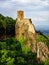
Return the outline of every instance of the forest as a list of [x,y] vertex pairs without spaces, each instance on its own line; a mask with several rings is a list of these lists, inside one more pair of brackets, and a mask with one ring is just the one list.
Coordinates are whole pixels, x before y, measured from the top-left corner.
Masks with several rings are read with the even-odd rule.
[[[49,58],[45,60],[45,62],[40,61],[39,63],[36,55],[38,54],[34,53],[31,52],[29,47],[26,48],[22,46],[24,46],[24,42],[25,42],[24,38],[22,38],[21,36],[20,41],[16,40],[15,35],[15,22],[17,21],[12,18],[7,16],[8,17],[6,17],[1,14],[0,15],[0,65],[49,65]],[[41,41],[45,42],[46,40],[48,47],[49,45],[46,38],[40,35],[39,35],[37,39],[37,41]],[[49,39],[49,36],[46,37]]]
[[0,15],[0,38],[4,38],[5,37],[10,36],[10,37],[15,35],[15,20],[13,18],[6,16],[8,17],[6,17],[1,14]]

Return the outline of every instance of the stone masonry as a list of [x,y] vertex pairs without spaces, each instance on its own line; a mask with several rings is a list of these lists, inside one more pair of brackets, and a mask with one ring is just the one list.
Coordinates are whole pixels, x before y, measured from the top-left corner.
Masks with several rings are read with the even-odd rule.
[[17,16],[16,23],[15,27],[16,37],[18,40],[22,35],[27,39],[31,39],[25,43],[28,44],[29,44],[31,48],[31,51],[34,52],[36,51],[36,46],[35,33],[35,28],[33,24],[32,23],[31,19],[25,18],[24,17],[24,12],[22,11],[17,11]]

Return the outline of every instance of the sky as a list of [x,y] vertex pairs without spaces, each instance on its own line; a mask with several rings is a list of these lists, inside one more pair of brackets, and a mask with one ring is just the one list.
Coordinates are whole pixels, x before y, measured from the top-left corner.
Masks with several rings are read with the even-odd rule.
[[8,16],[14,18],[15,20],[17,16],[16,15],[18,10],[23,10],[24,12],[25,18],[31,18],[32,22],[35,26],[35,28],[41,30],[39,29],[49,30],[49,0],[0,0],[0,13],[4,15],[4,16]]

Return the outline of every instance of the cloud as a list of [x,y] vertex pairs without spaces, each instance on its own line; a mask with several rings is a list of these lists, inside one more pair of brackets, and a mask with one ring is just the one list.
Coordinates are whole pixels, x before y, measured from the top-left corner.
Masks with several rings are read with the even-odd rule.
[[[15,14],[17,10],[21,10],[20,9],[25,11],[25,17],[28,17],[33,19],[31,20],[35,23],[37,24],[35,25],[40,24],[45,24],[43,23],[48,24],[49,16],[49,0],[1,0],[0,3],[0,10],[1,8],[0,12],[6,15],[11,16],[14,18],[16,17],[16,14]],[[5,13],[5,9],[7,12],[8,13]],[[7,9],[8,9],[8,10],[7,11]],[[37,23],[38,22],[40,23]]]
[[26,3],[35,2],[31,0],[12,0],[10,1],[15,2]]
[[[32,8],[35,10],[39,8],[40,9],[44,7],[45,6],[49,6],[49,2],[48,4],[49,1],[47,0],[42,0],[44,1],[38,0],[3,0],[5,1],[0,1],[0,7],[7,8],[11,8],[12,6],[12,9],[14,5],[15,7],[18,6],[20,7],[22,4],[22,8],[24,5],[25,9],[27,7],[29,7],[29,9],[33,9]],[[31,5],[31,6],[30,7],[30,5]]]
[[34,17],[33,20],[36,21],[45,21],[45,19],[41,17]]
[[6,1],[1,1],[0,4],[0,8],[11,8],[10,3],[11,5],[11,2],[4,0]]
[[24,3],[28,3],[32,1],[29,0],[10,0],[13,2],[17,2]]
[[49,6],[48,0],[44,0],[46,1],[41,1],[41,5],[44,6]]
[[13,2],[17,2],[21,4],[28,3],[37,4],[38,5],[45,6],[49,5],[49,0],[42,0],[44,1],[40,0],[10,0]]

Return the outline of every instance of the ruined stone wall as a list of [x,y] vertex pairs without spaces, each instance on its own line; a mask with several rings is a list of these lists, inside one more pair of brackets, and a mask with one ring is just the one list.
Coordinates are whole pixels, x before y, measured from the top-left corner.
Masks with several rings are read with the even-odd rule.
[[[25,39],[30,39],[28,40],[23,44],[26,46],[28,46],[29,45],[32,52],[36,52],[37,54],[37,58],[40,58],[40,60],[44,60],[48,57],[49,53],[48,47],[44,47],[47,46],[42,42],[36,42],[36,34],[34,25],[32,23],[31,19],[25,18],[24,17],[24,12],[22,11],[18,11],[17,14],[17,16],[15,28],[15,35],[17,40],[20,40],[18,39],[22,36],[24,36]],[[45,51],[44,48],[48,49]],[[46,51],[47,51],[47,52],[46,53]],[[47,55],[47,53],[48,53],[48,54]]]
[[[22,35],[27,39],[29,38],[30,39],[29,42],[27,41],[26,44],[30,44],[31,45],[30,48],[31,46],[31,51],[34,52],[36,48],[34,47],[36,47],[35,43],[36,45],[35,34],[35,28],[33,24],[32,23],[31,19],[25,18],[24,17],[24,12],[22,11],[18,11],[17,13],[17,17],[16,21],[15,30],[16,34],[15,32],[16,36],[16,37],[19,41],[19,39]],[[32,49],[32,47],[33,47],[33,48]]]
[[15,26],[16,38],[20,36],[21,34],[22,36],[22,33],[26,30],[29,32],[33,32],[31,33],[35,34],[35,28],[33,24],[32,23],[31,19],[24,18],[24,12],[22,11],[18,11],[17,14],[16,25]]
[[18,20],[22,20],[24,17],[24,12],[22,11],[17,11],[17,18]]

